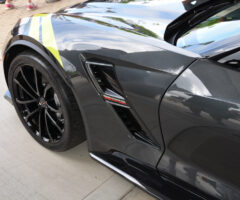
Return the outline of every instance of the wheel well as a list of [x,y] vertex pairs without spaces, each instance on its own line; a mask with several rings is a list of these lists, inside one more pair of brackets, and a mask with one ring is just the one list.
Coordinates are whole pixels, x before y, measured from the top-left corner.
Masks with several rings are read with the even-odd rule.
[[11,62],[12,62],[15,57],[19,54],[24,51],[29,50],[30,50],[35,52],[37,52],[32,49],[26,46],[22,45],[17,45],[10,48],[10,49],[5,56],[4,61],[4,71],[5,79],[8,86],[8,74]]

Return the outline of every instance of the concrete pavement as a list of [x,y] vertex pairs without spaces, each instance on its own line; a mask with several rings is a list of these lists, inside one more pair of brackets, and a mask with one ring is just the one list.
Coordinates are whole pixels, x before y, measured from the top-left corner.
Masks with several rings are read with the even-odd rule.
[[[82,200],[117,200],[121,199],[126,200],[153,200],[153,198],[123,178],[91,159],[87,151],[87,145],[84,143],[67,152],[59,153],[52,152],[42,147],[36,142],[31,137],[24,128],[17,116],[13,107],[2,97],[7,89],[3,74],[2,64],[0,64],[0,200]],[[39,9],[35,11],[26,11],[26,0],[13,1],[17,7],[17,9],[6,11],[4,5],[0,5],[0,21],[1,27],[0,38],[0,46],[2,46],[5,37],[19,18],[41,12],[52,12],[69,5],[80,2],[79,0],[65,0],[47,5],[44,0],[34,1],[39,4]]]

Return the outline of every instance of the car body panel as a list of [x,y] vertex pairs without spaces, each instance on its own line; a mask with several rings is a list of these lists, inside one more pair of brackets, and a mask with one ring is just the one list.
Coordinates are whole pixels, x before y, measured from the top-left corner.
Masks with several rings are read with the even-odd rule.
[[[153,39],[131,33],[97,23],[93,21],[89,21],[80,17],[65,16],[61,16],[59,20],[57,15],[56,20],[53,24],[54,28],[59,51],[64,64],[68,60],[73,68],[76,72],[69,70],[72,75],[71,81],[81,105],[85,107],[81,112],[85,112],[89,130],[88,141],[92,151],[110,151],[113,149],[126,153],[141,160],[154,167],[158,161],[164,148],[158,118],[157,110],[162,96],[169,85],[177,76],[183,70],[196,59],[190,53],[188,57],[178,49],[158,39],[153,44]],[[132,112],[141,119],[141,122],[148,118],[143,127],[156,144],[157,148],[139,141],[132,137],[123,125],[118,116],[114,114],[111,106],[106,106],[106,104],[98,94],[93,86],[89,85],[88,97],[92,99],[90,102],[84,97],[83,101],[81,93],[86,93],[85,89],[80,85],[76,85],[75,81],[79,79],[86,80],[88,76],[85,71],[84,64],[85,60],[100,60],[114,65],[119,83],[132,108]],[[135,104],[137,89],[134,85],[139,83],[145,78],[145,83],[149,84],[148,88],[142,88],[142,94],[137,99],[139,103]],[[129,89],[126,80],[129,84],[129,80],[124,79],[126,73],[130,74],[134,72]],[[157,89],[149,94],[149,88],[153,86]],[[168,57],[174,57],[171,62],[167,62]],[[64,30],[61,25],[63,20],[67,20],[64,24]],[[114,127],[123,127],[114,131]],[[104,131],[96,131],[101,129],[104,128]],[[64,66],[65,71],[69,68]],[[93,115],[97,120],[92,119]],[[153,102],[152,97],[156,97]],[[173,49],[177,50],[176,54]],[[112,139],[117,136],[116,140]],[[137,58],[141,55],[141,59]],[[95,109],[91,108],[95,105]],[[55,15],[52,19],[55,20]],[[146,156],[149,158],[147,161]]]
[[101,3],[97,2],[91,2],[83,4],[78,4],[69,8],[64,9],[57,12],[57,14],[61,14],[73,16],[80,17],[84,18],[90,21],[91,20],[110,26],[114,27],[137,34],[141,34],[155,38],[163,39],[164,33],[167,25],[186,11],[183,4],[180,0],[169,1],[165,0],[157,1],[159,0],[154,0],[152,1],[130,1],[126,3],[119,1],[119,3],[110,3],[107,1]]
[[[237,158],[240,156],[239,143],[240,145],[239,134],[240,127],[239,122],[240,91],[239,88],[240,75],[239,71],[226,65],[220,65],[216,62],[212,62],[205,60],[199,60],[191,65],[188,69],[184,71],[181,75],[168,90],[161,104],[160,112],[161,126],[166,146],[166,150],[159,164],[158,169],[163,172],[171,175],[187,182],[213,196],[220,199],[240,199],[239,185],[240,186],[238,172],[240,164]],[[171,125],[174,121],[174,126]]]

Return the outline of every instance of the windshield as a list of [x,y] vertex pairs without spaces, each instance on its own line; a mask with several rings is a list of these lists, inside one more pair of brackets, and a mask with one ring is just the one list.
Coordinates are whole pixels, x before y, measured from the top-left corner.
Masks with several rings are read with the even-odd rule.
[[194,28],[183,35],[177,40],[177,42],[176,46],[192,51],[197,53],[201,53],[207,45],[212,44],[219,41],[231,38],[232,37],[238,35],[240,35],[240,3],[237,3],[223,10],[206,20],[201,23]]

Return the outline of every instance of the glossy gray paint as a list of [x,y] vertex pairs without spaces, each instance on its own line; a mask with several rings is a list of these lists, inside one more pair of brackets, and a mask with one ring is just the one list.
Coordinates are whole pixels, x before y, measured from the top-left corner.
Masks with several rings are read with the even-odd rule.
[[[136,35],[114,27],[108,27],[94,21],[89,21],[84,19],[67,16],[53,16],[54,21],[53,25],[56,31],[56,37],[60,53],[66,70],[73,85],[74,91],[85,116],[88,133],[88,139],[90,151],[108,152],[112,150],[123,152],[153,167],[155,167],[164,149],[164,145],[159,124],[158,113],[159,103],[165,91],[171,82],[190,64],[198,57],[198,54],[188,53],[161,40],[146,37],[142,35]],[[96,59],[113,64],[120,84],[127,99],[132,111],[147,134],[153,141],[157,145],[153,146],[138,140],[131,135],[119,118],[111,106],[105,103],[94,88],[85,71],[84,64],[85,60],[96,60]],[[67,22],[71,20],[72,23],[65,23],[65,30],[59,25],[63,22]]]
[[123,30],[137,34],[149,36],[160,39],[163,39],[164,33],[167,25],[186,11],[184,5],[181,0],[172,1],[160,0],[162,1],[156,0],[146,1],[138,0],[134,0],[127,3],[117,3],[106,1],[101,3],[92,1],[92,2],[84,4],[78,4],[69,8],[63,9],[65,10],[61,10],[56,14],[63,14],[80,17],[102,23],[106,26],[116,27]]
[[166,150],[159,164],[158,169],[162,172],[167,173],[182,180],[219,199],[240,199],[240,194],[239,190],[240,184],[240,178],[239,174],[240,160],[239,162],[240,151],[239,147],[240,143],[240,90],[239,85],[240,79],[240,75],[239,71],[229,66],[205,60],[199,60],[186,69],[168,90],[161,104],[160,115],[162,130],[166,146]]
[[[158,111],[160,101],[165,91],[174,79],[200,55],[189,52],[171,45],[166,42],[161,40],[161,35],[158,37],[137,32],[142,30],[135,24],[132,29],[127,29],[121,26],[114,20],[107,20],[110,16],[115,17],[121,15],[121,22],[128,26],[132,25],[126,21],[131,13],[132,20],[138,21],[139,12],[134,12],[134,9],[146,8],[156,10],[151,6],[145,5],[138,6],[107,3],[102,4],[96,3],[92,3],[81,9],[78,5],[60,12],[52,17],[58,48],[65,67],[65,71],[68,73],[73,85],[74,90],[86,122],[89,147],[90,151],[107,152],[114,150],[125,153],[155,168],[164,150],[164,145],[159,124]],[[97,59],[114,65],[119,83],[131,107],[131,111],[139,122],[146,133],[153,141],[155,146],[140,141],[131,135],[119,118],[110,105],[106,104],[94,88],[85,71],[84,62]],[[164,11],[165,17],[158,19],[166,22],[166,17],[171,16],[168,23],[181,13],[176,9]],[[151,11],[145,20],[152,20],[156,13]],[[182,2],[174,3],[180,6],[184,12]],[[128,9],[123,13],[123,7]],[[147,28],[143,28],[148,33]],[[178,13],[174,15],[170,13]]]

